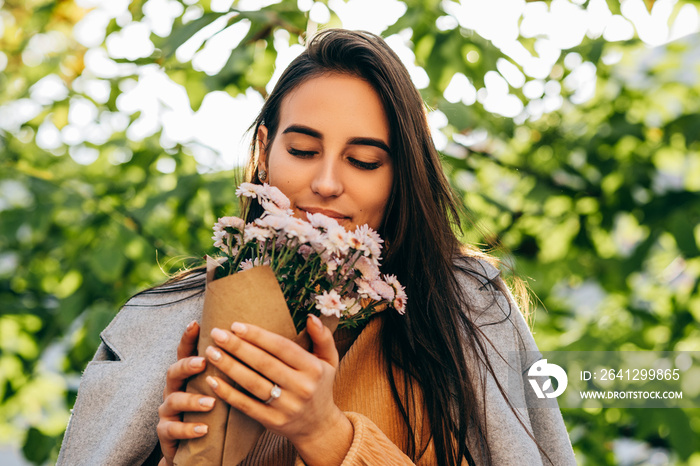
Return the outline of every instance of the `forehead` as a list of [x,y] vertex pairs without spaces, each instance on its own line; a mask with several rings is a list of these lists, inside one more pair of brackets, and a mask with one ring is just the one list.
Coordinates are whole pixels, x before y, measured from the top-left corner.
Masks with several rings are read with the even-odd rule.
[[315,77],[299,85],[284,98],[281,105],[279,132],[292,124],[299,124],[309,126],[328,136],[347,134],[350,138],[359,136],[381,138],[388,143],[389,133],[388,120],[379,96],[372,86],[364,80],[355,76],[340,74],[329,74]]

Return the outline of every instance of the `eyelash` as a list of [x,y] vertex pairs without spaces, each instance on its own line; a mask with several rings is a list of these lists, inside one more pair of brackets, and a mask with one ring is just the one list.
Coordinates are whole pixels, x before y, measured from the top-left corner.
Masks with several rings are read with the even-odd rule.
[[[350,163],[358,168],[365,170],[374,170],[378,168],[382,165],[377,162],[369,163],[350,158]],[[287,150],[292,156],[303,158],[309,158],[314,156],[318,152],[310,151],[303,151],[291,148]]]
[[311,157],[316,154],[316,152],[310,151],[302,151],[292,148],[291,148],[287,150],[290,154],[296,157],[300,157],[305,158]]
[[372,163],[363,162],[355,159],[349,159],[351,164],[361,169],[366,170],[374,170],[380,167],[380,163],[376,162]]

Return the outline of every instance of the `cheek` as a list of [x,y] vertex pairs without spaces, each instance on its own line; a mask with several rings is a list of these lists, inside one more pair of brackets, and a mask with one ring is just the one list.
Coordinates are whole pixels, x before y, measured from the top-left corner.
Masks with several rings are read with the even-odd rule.
[[296,159],[289,157],[285,150],[281,152],[274,145],[269,155],[268,164],[269,175],[268,182],[282,191],[289,198],[295,190],[295,186],[300,184],[303,171],[295,165]]
[[363,213],[367,223],[374,229],[379,229],[384,218],[387,205],[391,192],[391,182],[376,184],[364,191],[365,197],[365,202],[363,202]]

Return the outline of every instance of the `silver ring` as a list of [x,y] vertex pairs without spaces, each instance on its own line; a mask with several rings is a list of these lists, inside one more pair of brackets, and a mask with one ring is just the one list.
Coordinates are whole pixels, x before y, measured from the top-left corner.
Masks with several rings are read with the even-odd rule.
[[267,405],[281,396],[281,388],[276,384],[274,384],[270,392],[270,397],[263,403]]

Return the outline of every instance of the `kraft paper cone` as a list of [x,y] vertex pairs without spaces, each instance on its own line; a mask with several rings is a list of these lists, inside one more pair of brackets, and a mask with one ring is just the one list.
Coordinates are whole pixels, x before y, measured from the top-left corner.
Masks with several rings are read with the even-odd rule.
[[[207,346],[214,345],[210,333],[213,328],[229,329],[233,322],[251,323],[293,340],[306,349],[310,349],[311,343],[305,329],[298,334],[275,275],[268,266],[257,267],[222,278],[213,280],[215,270],[220,264],[207,256],[207,281],[198,348],[198,353],[203,355]],[[184,416],[184,422],[202,422],[209,426],[209,433],[201,438],[181,441],[174,460],[175,466],[224,464],[236,465],[243,460],[263,432],[264,426],[218,399],[213,409],[207,413],[188,412]],[[212,365],[208,363],[205,371],[189,381],[186,391],[218,398],[205,381],[207,376],[218,376],[231,385],[231,380]],[[325,318],[323,323],[334,331],[338,322],[337,318]]]

